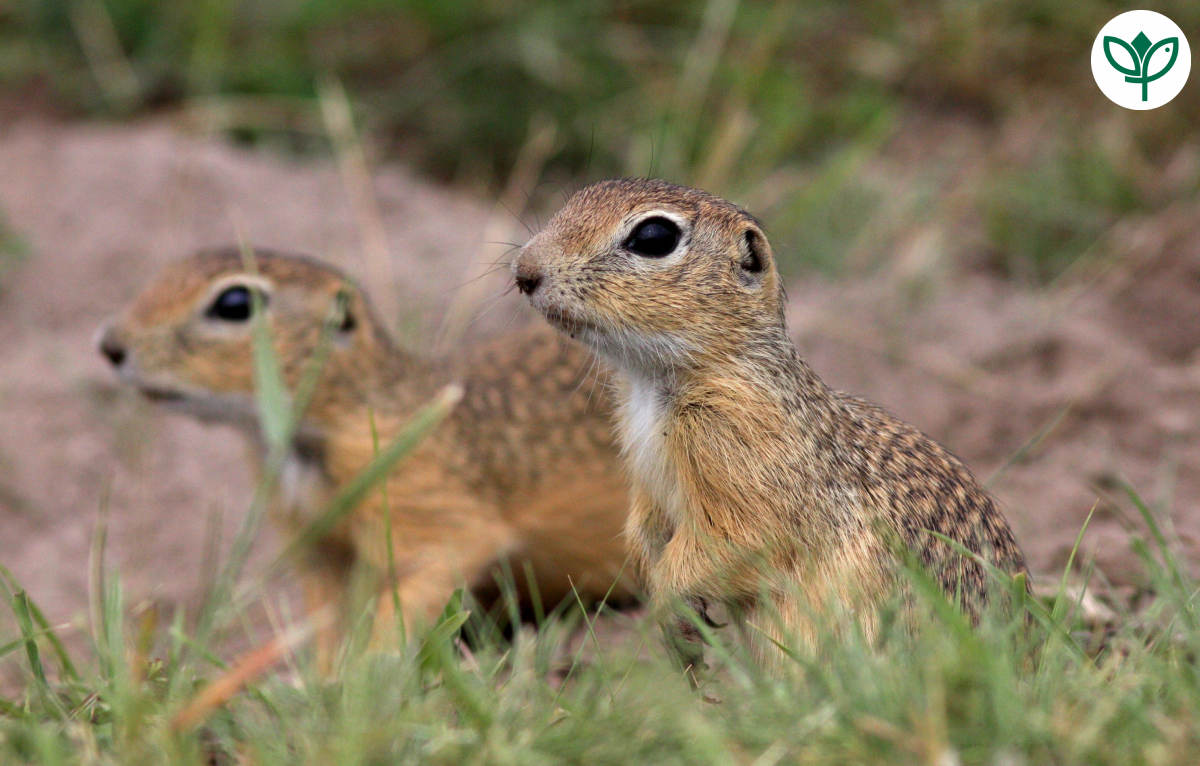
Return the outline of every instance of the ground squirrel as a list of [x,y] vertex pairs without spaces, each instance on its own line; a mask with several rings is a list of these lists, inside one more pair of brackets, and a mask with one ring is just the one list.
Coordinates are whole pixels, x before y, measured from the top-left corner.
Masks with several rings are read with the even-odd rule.
[[[758,221],[735,205],[709,194],[656,180],[614,180],[582,188],[520,252],[512,265],[517,286],[555,327],[590,346],[619,369],[618,438],[632,476],[632,506],[626,529],[632,559],[656,610],[679,600],[701,608],[716,601],[768,633],[781,623],[802,641],[814,639],[813,612],[854,614],[869,635],[877,629],[878,607],[895,591],[898,541],[908,546],[938,582],[974,614],[986,598],[985,570],[923,530],[941,532],[1010,574],[1025,571],[1023,557],[994,501],[958,459],[927,437],[872,404],[828,388],[801,358],[786,331],[783,289],[771,249]],[[688,624],[672,617],[667,634],[690,662],[696,649],[680,631]],[[769,643],[748,633],[759,656],[774,654]]]
[[[542,325],[519,331],[436,362],[397,348],[379,323],[362,292],[337,270],[309,259],[262,252],[255,254],[256,274],[248,273],[239,250],[205,251],[169,266],[100,337],[99,347],[123,379],[151,399],[206,420],[233,423],[250,434],[261,464],[262,452],[255,413],[251,323],[252,291],[260,293],[285,379],[294,390],[319,343],[339,294],[346,306],[282,475],[273,513],[287,528],[297,529],[321,511],[335,490],[356,476],[375,456],[371,417],[384,447],[447,382],[458,380],[465,396],[449,418],[400,463],[385,482],[400,600],[408,621],[433,617],[460,583],[486,590],[493,586],[493,567],[508,558],[521,585],[525,560],[531,564],[546,608],[578,589],[584,598],[598,598],[611,587],[626,558],[620,533],[629,501],[611,431],[609,400],[587,351]],[[386,573],[384,493],[374,492],[313,550],[302,579],[309,608],[344,600],[348,572],[357,560]],[[376,626],[392,624],[390,589],[380,599]],[[612,598],[627,598],[626,585],[618,583]],[[337,631],[322,640],[327,652]]]

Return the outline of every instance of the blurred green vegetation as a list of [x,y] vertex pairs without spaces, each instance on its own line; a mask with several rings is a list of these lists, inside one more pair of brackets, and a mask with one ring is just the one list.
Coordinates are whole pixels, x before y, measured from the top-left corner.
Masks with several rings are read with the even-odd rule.
[[1003,262],[997,264],[1006,271],[1034,282],[1050,279],[1095,245],[1098,235],[1122,215],[1131,214],[1146,207],[1144,198],[1129,172],[1124,172],[1107,157],[1085,145],[1052,146],[1040,151],[1034,163],[1000,175],[988,186],[985,196],[987,232]]
[[[650,174],[706,188],[744,203],[765,219],[790,260],[837,272],[849,261],[861,266],[881,261],[913,226],[948,215],[947,227],[983,232],[989,262],[1016,276],[1044,282],[1082,253],[1102,250],[1103,233],[1121,216],[1153,211],[1194,190],[1196,176],[1163,192],[1160,178],[1181,149],[1196,141],[1200,99],[1194,81],[1170,105],[1151,112],[1129,113],[1107,101],[1092,82],[1088,52],[1098,29],[1127,6],[1110,0],[811,0],[708,0],[704,2],[604,0],[12,0],[0,4],[0,78],[48,94],[53,104],[79,114],[117,116],[186,104],[245,141],[280,142],[303,151],[325,147],[316,99],[330,77],[346,85],[362,130],[380,154],[403,157],[438,178],[500,189],[537,124],[553,126],[554,142],[538,189],[528,191],[546,206],[559,187],[605,176]],[[906,167],[867,179],[903,138],[917,132],[932,148],[954,145],[946,126],[964,126],[984,136],[983,150],[968,158],[908,157]],[[1155,5],[1185,30],[1200,33],[1200,5],[1191,0],[1165,0]],[[964,161],[977,171],[968,209],[938,201],[960,184]],[[1013,154],[1000,140],[1023,121],[1035,126],[1030,146]],[[1100,122],[1121,135],[1118,149],[1090,141]]]
[[28,254],[28,248],[26,242],[13,232],[9,226],[6,216],[0,210],[0,293],[5,289],[12,274]]

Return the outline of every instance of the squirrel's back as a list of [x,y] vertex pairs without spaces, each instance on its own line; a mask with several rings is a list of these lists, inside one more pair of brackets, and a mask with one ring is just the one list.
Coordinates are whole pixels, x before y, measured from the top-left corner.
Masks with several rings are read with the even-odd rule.
[[857,469],[862,490],[871,505],[885,511],[891,526],[924,568],[949,593],[959,592],[963,606],[973,615],[987,595],[989,578],[982,565],[964,556],[930,532],[948,537],[1010,576],[1026,570],[1025,559],[994,499],[956,456],[913,427],[875,405],[860,398],[838,393],[849,416],[840,423],[847,444],[856,445]]
[[483,483],[504,493],[518,495],[548,481],[553,481],[567,474],[578,476],[600,471],[607,484],[619,470],[612,458],[615,449],[611,423],[612,404],[605,365],[574,341],[564,338],[542,324],[511,332],[501,339],[474,346],[455,364],[461,365],[464,398],[451,417],[465,444],[470,447]]

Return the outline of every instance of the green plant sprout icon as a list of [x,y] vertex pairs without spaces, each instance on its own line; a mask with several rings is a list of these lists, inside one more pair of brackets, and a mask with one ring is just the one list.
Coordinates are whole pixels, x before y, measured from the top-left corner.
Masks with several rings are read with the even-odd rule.
[[[1126,82],[1142,84],[1142,102],[1148,101],[1148,87],[1149,83],[1162,77],[1175,65],[1179,53],[1178,37],[1165,38],[1152,45],[1150,39],[1140,31],[1131,44],[1112,36],[1105,36],[1103,40],[1104,53],[1109,63],[1125,76]],[[1166,65],[1156,73],[1151,74],[1148,69],[1150,61],[1155,51],[1164,46],[1169,46],[1170,58]],[[1114,59],[1110,46],[1116,42],[1129,53],[1134,65],[1132,69],[1124,67]]]

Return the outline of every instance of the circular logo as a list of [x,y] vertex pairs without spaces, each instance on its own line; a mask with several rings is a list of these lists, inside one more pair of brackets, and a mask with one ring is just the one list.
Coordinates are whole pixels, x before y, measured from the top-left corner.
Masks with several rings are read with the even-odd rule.
[[1097,85],[1110,100],[1128,109],[1143,110],[1153,109],[1168,103],[1181,91],[1190,73],[1191,57],[1187,39],[1177,25],[1164,15],[1148,10],[1135,10],[1120,14],[1107,23],[1096,37],[1091,53],[1091,66]]

